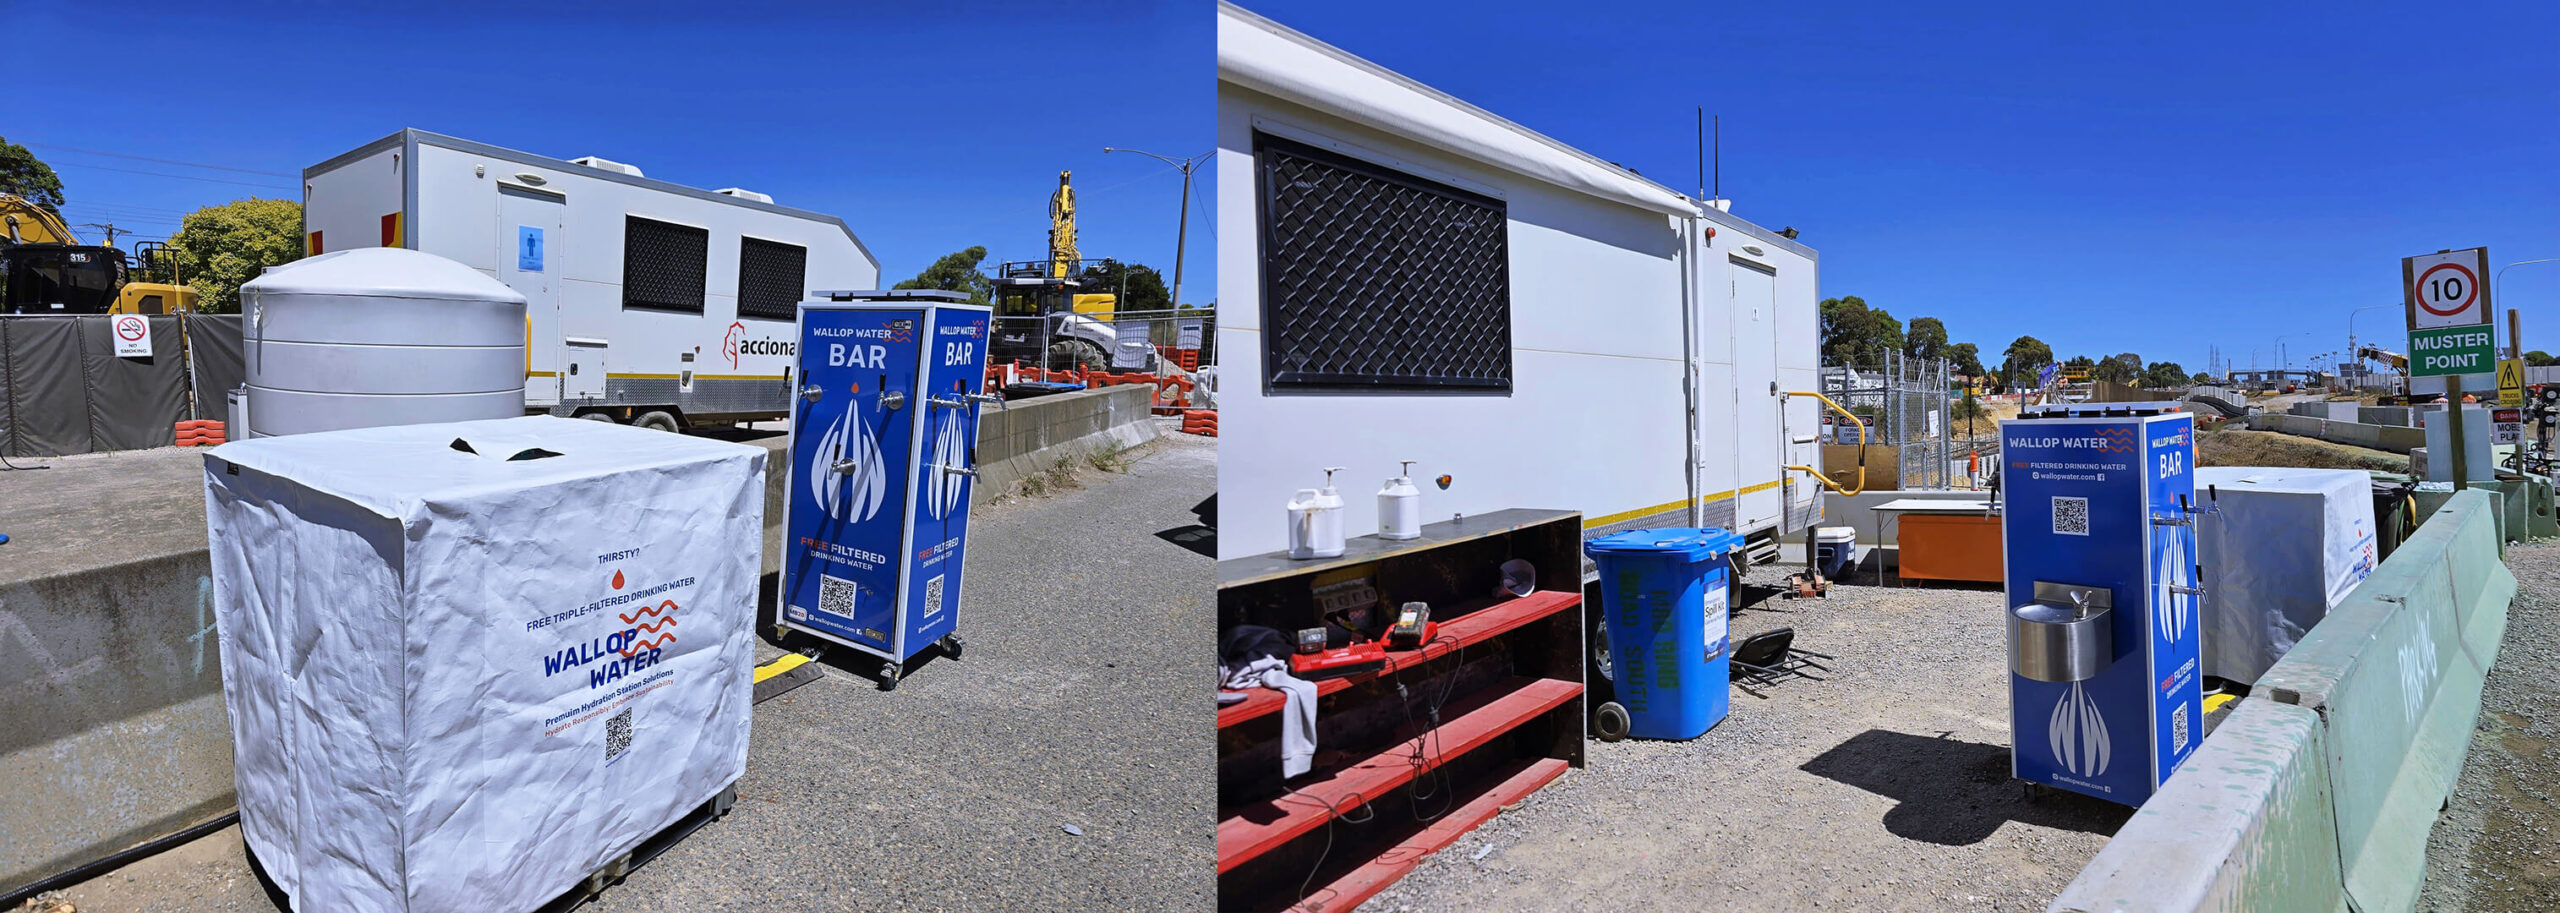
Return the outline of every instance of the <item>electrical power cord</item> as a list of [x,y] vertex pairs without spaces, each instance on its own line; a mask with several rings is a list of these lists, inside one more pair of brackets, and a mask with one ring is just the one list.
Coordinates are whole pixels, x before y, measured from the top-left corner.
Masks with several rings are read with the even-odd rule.
[[1348,818],[1341,810],[1341,806],[1317,796],[1301,792],[1293,788],[1287,788],[1288,794],[1301,797],[1321,804],[1328,809],[1325,844],[1302,882],[1298,897],[1298,904],[1304,905],[1314,877],[1321,871],[1334,843],[1334,830],[1337,821],[1352,824],[1366,824],[1375,820],[1375,809],[1369,805],[1365,796],[1355,793],[1349,799],[1355,803],[1354,808],[1367,809],[1367,816],[1357,819]]
[[[1406,784],[1411,806],[1409,812],[1417,823],[1428,823],[1448,813],[1454,804],[1454,789],[1446,768],[1432,764],[1433,741],[1445,738],[1440,735],[1443,708],[1454,693],[1455,686],[1464,666],[1464,644],[1454,637],[1445,636],[1430,643],[1446,641],[1456,646],[1454,661],[1438,697],[1430,701],[1426,713],[1429,725],[1416,740],[1410,763],[1417,773]],[[1419,724],[1400,667],[1394,674],[1395,687],[1410,726]],[[1427,816],[1422,813],[1423,802],[1436,796],[1442,798],[1440,808]],[[1436,754],[1445,758],[1445,741]],[[1426,784],[1435,774],[1437,785]]]
[[[1427,643],[1446,641],[1456,646],[1455,661],[1439,696],[1430,705],[1426,713],[1432,725],[1418,738],[1410,761],[1418,772],[1406,785],[1412,815],[1417,822],[1427,823],[1446,815],[1454,802],[1454,789],[1444,768],[1429,767],[1429,747],[1438,734],[1442,710],[1454,691],[1459,672],[1463,667],[1464,643],[1453,636],[1443,636]],[[1314,877],[1321,872],[1335,841],[1334,830],[1337,821],[1350,824],[1367,824],[1375,820],[1375,810],[1364,797],[1356,793],[1350,798],[1369,811],[1365,817],[1354,819],[1347,817],[1339,805],[1289,787],[1286,793],[1325,805],[1328,810],[1325,844],[1302,881],[1297,901],[1304,905]],[[1416,722],[1409,691],[1402,679],[1401,667],[1392,672],[1393,683],[1410,725]],[[1422,802],[1434,796],[1443,797],[1442,807],[1428,816],[1421,814]],[[1421,788],[1421,780],[1432,774],[1438,774],[1440,784],[1426,791]],[[1445,757],[1445,744],[1439,754]]]

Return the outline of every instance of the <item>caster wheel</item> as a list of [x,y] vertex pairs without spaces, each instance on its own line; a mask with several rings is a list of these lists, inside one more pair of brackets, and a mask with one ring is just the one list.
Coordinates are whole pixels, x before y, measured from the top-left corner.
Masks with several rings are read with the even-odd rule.
[[898,684],[900,676],[903,670],[901,664],[894,661],[885,661],[882,665],[881,675],[882,681],[880,687],[881,691],[894,691]]
[[944,636],[939,642],[942,649],[948,657],[956,660],[962,656],[964,641],[956,632]]
[[1628,735],[1631,722],[1626,710],[1622,705],[1616,702],[1604,702],[1595,713],[1594,726],[1595,733],[1603,742],[1615,742],[1623,739]]

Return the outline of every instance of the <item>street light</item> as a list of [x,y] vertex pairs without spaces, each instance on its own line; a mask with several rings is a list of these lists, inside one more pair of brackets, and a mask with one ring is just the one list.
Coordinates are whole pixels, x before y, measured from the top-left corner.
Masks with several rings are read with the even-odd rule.
[[1183,183],[1177,239],[1177,255],[1172,292],[1173,304],[1177,310],[1182,304],[1182,288],[1185,244],[1187,239],[1187,209],[1193,172],[1202,161],[1210,157],[1210,152],[1186,158],[1175,158],[1139,150],[1109,147],[1103,149],[1106,154],[1116,152],[1127,152],[1151,157],[1177,167],[1183,175]]
[[2293,336],[2306,336],[2315,334],[2306,331],[2279,335],[2275,340],[2277,365],[2277,370],[2280,374],[2289,368],[2289,362],[2283,354],[2282,341]]
[[2517,266],[2540,263],[2560,262],[2560,257],[2525,260],[2513,262],[2501,268],[2493,279],[2493,298],[2502,298],[2502,288],[2499,284],[2505,272]]

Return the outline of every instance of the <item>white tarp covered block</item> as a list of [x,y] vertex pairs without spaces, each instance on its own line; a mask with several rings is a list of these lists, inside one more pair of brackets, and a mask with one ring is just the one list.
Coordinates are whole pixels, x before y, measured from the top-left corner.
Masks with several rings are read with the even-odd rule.
[[592,421],[531,417],[334,431],[229,443],[205,455],[210,558],[244,840],[300,911],[532,910],[716,795],[743,773],[748,745],[754,626],[765,494],[764,449]]
[[2374,570],[2378,563],[2378,537],[2371,496],[2371,476],[2365,471],[2279,467],[2198,467],[2194,480],[2201,505],[2217,509],[2198,518],[2198,556],[2205,593],[2199,603],[2203,674],[2253,684]]

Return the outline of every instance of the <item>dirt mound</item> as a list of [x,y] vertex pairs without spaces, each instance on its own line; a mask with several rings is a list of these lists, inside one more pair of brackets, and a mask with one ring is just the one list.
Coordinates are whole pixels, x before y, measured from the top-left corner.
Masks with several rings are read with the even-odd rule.
[[2410,470],[2409,459],[2404,455],[2356,447],[2275,432],[2235,430],[2201,432],[2197,440],[2198,466],[2273,466],[2372,470],[2404,473]]

